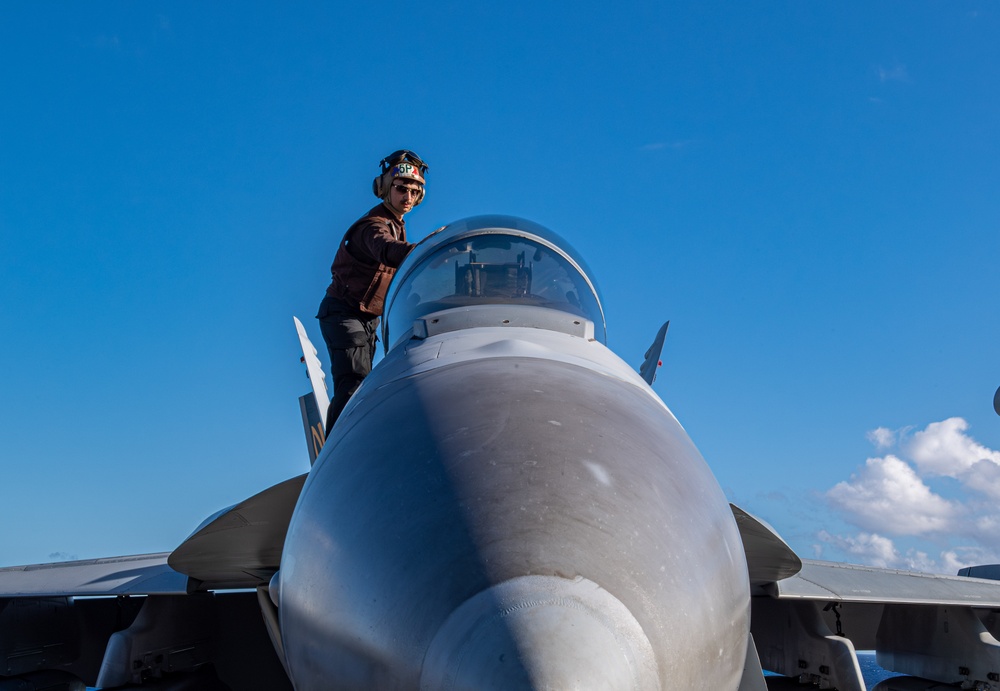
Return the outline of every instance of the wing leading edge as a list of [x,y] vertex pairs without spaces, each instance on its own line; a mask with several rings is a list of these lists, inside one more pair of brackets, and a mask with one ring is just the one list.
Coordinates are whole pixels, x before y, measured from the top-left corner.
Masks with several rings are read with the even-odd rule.
[[168,553],[149,554],[0,568],[0,598],[90,596],[168,595],[186,594],[189,589],[189,577],[172,569],[167,563]]
[[[914,677],[905,682],[907,690],[938,688],[941,683],[979,689],[1000,688],[1000,582],[990,579],[922,573],[802,559],[800,569],[794,569],[794,560],[780,547],[785,543],[763,522],[733,506],[745,545],[753,590],[751,634],[763,668],[804,682],[845,691],[865,691],[855,650],[876,650],[876,662],[886,669]],[[994,575],[1000,569],[979,566],[968,573]],[[893,682],[884,682],[879,691],[890,691]]]
[[[305,478],[304,474],[278,484],[205,520],[174,552],[0,568],[0,688],[55,691],[78,691],[89,685],[101,688],[129,688],[163,680],[157,689],[218,689],[221,681],[235,689],[291,689],[274,635],[278,623],[268,593],[268,581],[278,567],[289,520]],[[209,592],[237,588],[256,592]]]

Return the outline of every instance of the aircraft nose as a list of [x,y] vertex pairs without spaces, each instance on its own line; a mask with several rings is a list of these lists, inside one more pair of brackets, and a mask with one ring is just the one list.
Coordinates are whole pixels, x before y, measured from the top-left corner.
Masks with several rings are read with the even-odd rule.
[[619,600],[591,580],[536,575],[514,578],[480,592],[457,608],[437,632],[425,656],[420,689],[659,689],[660,684],[652,648],[639,623]]

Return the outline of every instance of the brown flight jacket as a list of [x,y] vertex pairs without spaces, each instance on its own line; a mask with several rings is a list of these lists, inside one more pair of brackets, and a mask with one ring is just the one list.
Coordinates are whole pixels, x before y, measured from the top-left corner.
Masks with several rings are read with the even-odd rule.
[[338,299],[365,317],[372,318],[382,315],[386,293],[390,282],[396,270],[414,246],[406,241],[405,221],[397,218],[384,204],[379,204],[352,225],[345,234],[340,244],[331,267],[332,282],[326,291],[327,295]]

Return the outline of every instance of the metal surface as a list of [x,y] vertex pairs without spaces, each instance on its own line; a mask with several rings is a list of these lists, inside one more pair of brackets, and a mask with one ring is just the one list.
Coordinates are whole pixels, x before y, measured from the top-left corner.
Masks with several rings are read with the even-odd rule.
[[[306,483],[289,530],[279,575],[281,625],[289,670],[297,689],[329,688],[329,679],[341,679],[339,688],[417,688],[426,654],[442,627],[464,603],[511,580],[529,576],[591,581],[616,599],[632,615],[654,652],[657,686],[643,681],[637,688],[737,689],[742,673],[748,636],[749,584],[739,535],[729,506],[703,460],[678,423],[638,376],[599,343],[539,329],[484,327],[429,338],[392,350],[351,401]],[[545,688],[542,680],[565,662],[555,655],[531,656],[535,633],[501,625],[490,634],[499,651],[518,651],[511,663],[533,671],[521,688]],[[589,647],[601,639],[600,627],[561,628],[549,648]],[[613,669],[618,655],[610,647],[593,663]]]
[[865,685],[853,643],[850,639],[831,630],[822,618],[820,604],[809,601],[788,601],[754,597],[752,624],[753,639],[763,668],[788,676],[795,676],[806,682],[827,689],[833,688],[842,691],[865,691]]
[[303,326],[297,317],[293,317],[294,322],[303,354],[303,361],[306,366],[308,377],[310,381],[317,408],[324,417],[330,401],[325,382],[325,375],[321,363],[317,357],[317,351],[310,341]]
[[660,359],[664,342],[670,322],[666,321],[660,328],[653,342],[644,355],[644,360],[639,369],[640,375],[648,385],[652,385],[655,380],[657,369],[660,365]]
[[316,404],[314,394],[310,393],[299,397],[299,402],[310,465],[314,463],[320,452],[325,441],[324,424],[323,418],[326,412],[321,413]]
[[799,558],[769,524],[736,506],[731,504],[731,509],[736,520],[745,552],[751,586],[760,586],[793,576],[801,570],[802,562]]
[[254,588],[261,584],[266,584],[279,566],[286,531],[306,475],[301,475],[278,484],[236,505],[216,514],[205,522],[169,555],[168,563],[175,570],[199,581],[199,589],[238,588]]
[[[934,688],[937,683],[964,683],[969,688],[989,688],[1000,679],[1000,645],[995,636],[1000,628],[992,612],[1000,603],[1000,590],[996,581],[960,576],[946,576],[804,560],[801,572],[766,588],[774,597],[753,597],[753,629],[765,667],[789,675],[800,675],[804,663],[811,678],[843,690],[843,685],[835,679],[848,671],[825,660],[848,660],[831,654],[846,641],[860,648],[877,650],[877,663],[888,670],[935,680],[931,682],[912,680],[878,688]],[[831,635],[829,627],[834,625],[839,635]]]
[[872,691],[953,691],[956,689],[955,685],[923,679],[908,677],[895,677],[882,681],[872,688]]
[[963,568],[958,571],[959,576],[969,577],[992,580],[1000,580],[1000,564],[990,564],[986,565],[980,565],[967,567]]
[[1000,643],[990,633],[980,618],[971,608],[911,605],[887,605],[878,633],[876,660],[880,666],[912,676],[954,683],[969,683],[975,680],[998,682],[997,676],[1000,671]]
[[527,327],[565,333],[588,340],[594,340],[594,324],[589,320],[563,312],[542,307],[523,306],[514,311],[504,304],[489,304],[476,307],[461,307],[428,314],[414,321],[413,337],[419,339],[475,327],[495,326],[501,328]]
[[437,631],[425,656],[419,687],[441,691],[475,688],[513,689],[533,687],[559,689],[581,688],[632,689],[660,688],[653,651],[639,623],[619,600],[596,584],[586,579],[531,575],[514,578],[482,591],[458,607]]
[[855,565],[804,560],[800,574],[776,583],[770,590],[775,597],[863,603],[906,603],[999,608],[1000,604],[1000,589],[997,582],[983,579],[884,569]]
[[180,594],[188,592],[188,577],[167,566],[168,553],[151,554],[0,568],[0,597],[104,596],[142,594]]

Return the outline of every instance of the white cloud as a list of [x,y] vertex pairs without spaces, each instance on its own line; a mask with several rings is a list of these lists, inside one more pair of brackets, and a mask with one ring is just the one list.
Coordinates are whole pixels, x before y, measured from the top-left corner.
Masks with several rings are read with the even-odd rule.
[[[967,434],[969,425],[964,419],[955,417],[929,424],[922,430],[911,434],[911,428],[891,429],[880,427],[867,433],[867,438],[885,455],[868,459],[864,467],[848,480],[838,483],[825,494],[829,504],[840,511],[844,519],[860,528],[864,532],[848,537],[820,533],[820,541],[856,560],[877,566],[955,573],[964,566],[1000,562],[1000,549],[996,540],[1000,532],[1000,452],[979,444]],[[888,536],[933,539],[933,551],[922,545],[901,552]],[[958,494],[949,500],[935,492],[929,482],[942,477],[955,479],[959,483],[949,487]],[[931,559],[929,553],[939,553],[939,560]]]
[[957,574],[958,571],[968,565],[966,564],[960,559],[955,551],[947,551],[942,554],[942,572],[950,574]]
[[960,546],[941,553],[942,562],[941,567],[942,572],[955,575],[961,569],[969,566],[1000,563],[1000,554],[997,550],[975,546]]
[[846,513],[849,521],[867,530],[879,530],[898,535],[919,535],[950,530],[962,513],[960,507],[933,493],[908,464],[892,454],[881,458],[870,458],[859,474],[839,483],[827,492],[827,497],[834,506]]
[[980,459],[970,466],[967,472],[963,473],[960,479],[969,489],[985,495],[994,500],[1000,500],[1000,465],[989,459]]
[[821,531],[819,537],[822,541],[835,546],[863,563],[884,568],[895,567],[899,559],[898,553],[890,539],[872,533],[862,533],[852,537],[835,536],[825,531]]
[[915,433],[912,439],[906,446],[906,450],[922,473],[957,478],[967,488],[995,499],[1000,499],[1000,452],[988,448],[978,443],[966,434],[968,423],[962,418],[955,417],[929,424],[925,430]]
[[866,435],[869,441],[880,450],[884,450],[892,447],[896,442],[896,433],[884,427],[880,427],[876,429],[869,431]]
[[983,515],[976,518],[974,522],[975,528],[984,534],[995,537],[1000,534],[1000,517],[994,514],[992,515]]
[[929,572],[941,572],[942,568],[940,564],[933,559],[931,559],[927,553],[922,551],[911,549],[906,552],[902,559],[902,564],[896,568],[914,571]]

